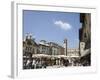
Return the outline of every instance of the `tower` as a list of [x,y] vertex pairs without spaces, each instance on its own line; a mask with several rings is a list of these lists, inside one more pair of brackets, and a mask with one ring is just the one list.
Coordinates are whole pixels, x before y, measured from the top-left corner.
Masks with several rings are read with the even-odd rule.
[[32,39],[32,34],[30,32],[29,37],[29,39]]
[[68,56],[67,55],[67,39],[64,39],[64,55]]
[[32,34],[30,33],[26,33],[26,37],[25,35],[26,39],[32,39]]
[[28,37],[28,33],[26,33],[25,38],[27,41]]

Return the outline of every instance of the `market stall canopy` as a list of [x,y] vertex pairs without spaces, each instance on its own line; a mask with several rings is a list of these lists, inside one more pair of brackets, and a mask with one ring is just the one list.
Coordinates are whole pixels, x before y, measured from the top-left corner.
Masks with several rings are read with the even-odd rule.
[[32,55],[33,59],[35,57],[45,57],[50,58],[50,55],[42,54],[34,54]]
[[54,55],[55,58],[67,58],[67,56],[65,55]]

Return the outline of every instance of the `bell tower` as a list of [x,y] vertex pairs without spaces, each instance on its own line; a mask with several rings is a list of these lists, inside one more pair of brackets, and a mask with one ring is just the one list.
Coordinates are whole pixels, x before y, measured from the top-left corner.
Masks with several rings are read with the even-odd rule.
[[64,39],[64,55],[68,56],[67,55],[67,39]]

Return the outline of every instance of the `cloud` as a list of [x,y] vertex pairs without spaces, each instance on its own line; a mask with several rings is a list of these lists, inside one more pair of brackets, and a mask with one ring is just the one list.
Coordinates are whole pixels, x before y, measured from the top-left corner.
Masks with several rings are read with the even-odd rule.
[[69,23],[61,21],[62,20],[57,20],[59,21],[55,21],[54,24],[64,30],[68,30],[72,28],[72,27]]

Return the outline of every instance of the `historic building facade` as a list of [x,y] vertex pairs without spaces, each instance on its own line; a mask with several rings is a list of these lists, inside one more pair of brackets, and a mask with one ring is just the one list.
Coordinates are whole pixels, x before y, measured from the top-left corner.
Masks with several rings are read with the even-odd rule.
[[49,45],[45,40],[41,40],[38,45],[39,45],[39,48],[40,54],[45,54],[49,55],[50,53],[50,49]]
[[80,56],[79,53],[79,49],[77,48],[68,48],[67,51],[67,56],[72,57],[79,57]]
[[27,66],[28,62],[32,61],[32,55],[34,54],[38,54],[39,52],[39,48],[38,50],[39,47],[37,43],[36,43],[34,39],[32,39],[32,35],[31,34],[27,34],[25,40],[24,42],[23,40],[23,68],[26,69],[26,64]]
[[23,41],[23,51],[24,53],[37,54],[41,54],[54,55],[59,55],[72,56],[78,56],[79,54],[79,49],[76,49],[72,48],[74,49],[70,48],[71,49],[67,48],[67,39],[65,39],[63,44],[65,45],[63,46],[59,45],[56,43],[52,42],[48,42],[44,40],[42,40],[37,44],[34,39],[33,40],[31,35],[27,35],[25,41]]
[[81,59],[80,60],[83,65],[86,66],[91,65],[91,14],[89,13],[80,13],[80,22],[82,26],[81,27],[79,31],[79,38],[80,42],[79,44]]
[[79,38],[80,42],[85,42],[85,49],[87,49],[91,47],[91,14],[89,13],[80,13],[80,19],[81,27],[79,31]]

